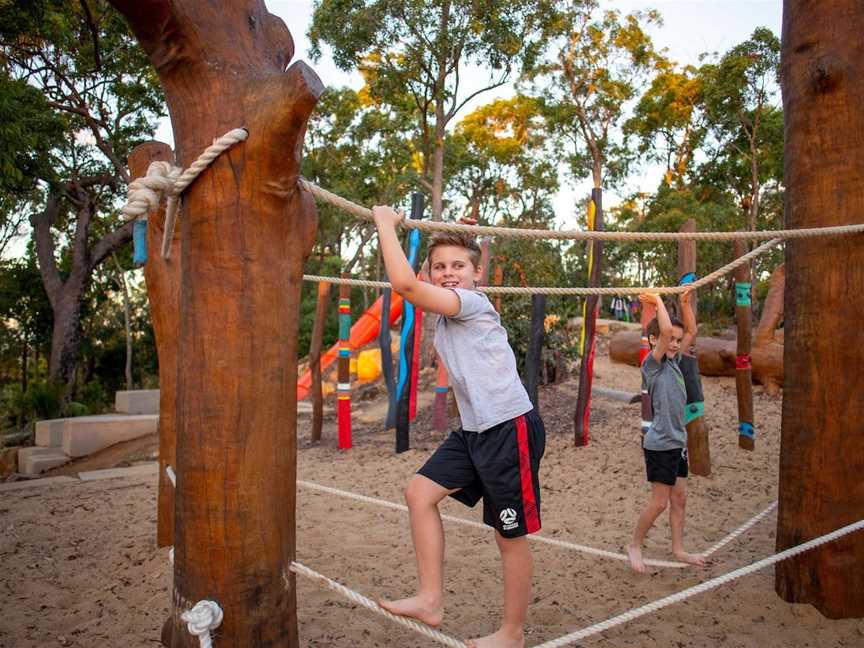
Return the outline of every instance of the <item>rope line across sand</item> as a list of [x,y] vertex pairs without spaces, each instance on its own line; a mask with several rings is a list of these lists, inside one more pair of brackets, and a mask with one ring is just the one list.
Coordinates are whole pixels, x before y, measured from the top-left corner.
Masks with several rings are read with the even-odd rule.
[[[562,648],[587,638],[705,592],[789,558],[864,528],[864,519],[814,539],[676,593],[592,625],[585,628],[539,645],[533,648]],[[431,638],[441,644],[455,648],[465,648],[464,643],[452,637],[416,621],[390,613],[366,597],[335,581],[297,562],[293,562],[290,568],[293,572],[313,579],[350,600],[399,624]]]

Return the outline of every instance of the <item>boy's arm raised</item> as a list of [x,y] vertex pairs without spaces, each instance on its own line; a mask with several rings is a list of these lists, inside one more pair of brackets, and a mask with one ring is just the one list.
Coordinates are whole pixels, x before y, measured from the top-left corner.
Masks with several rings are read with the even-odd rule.
[[407,260],[396,233],[396,228],[403,217],[388,206],[375,206],[372,211],[378,232],[379,242],[384,263],[393,289],[404,298],[416,306],[428,312],[433,312],[452,317],[458,314],[461,306],[460,299],[454,291],[436,286],[419,280]]
[[653,348],[651,354],[655,361],[661,364],[668,349],[673,331],[670,317],[660,296],[652,293],[645,293],[638,296],[640,301],[655,305],[657,311],[656,315],[659,327],[659,335]]
[[680,295],[680,301],[682,321],[684,326],[684,333],[681,344],[682,353],[689,354],[689,350],[697,336],[698,328],[694,312],[692,306],[692,291],[689,290]]

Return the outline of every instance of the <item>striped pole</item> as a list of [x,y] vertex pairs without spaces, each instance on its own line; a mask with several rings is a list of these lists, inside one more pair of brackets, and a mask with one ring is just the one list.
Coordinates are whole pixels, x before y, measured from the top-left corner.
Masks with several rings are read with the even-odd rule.
[[[382,371],[387,392],[388,402],[388,407],[385,419],[385,429],[395,428],[396,408],[396,385],[393,368],[393,360],[391,348],[390,322],[389,317],[392,293],[389,287],[382,290],[382,314],[378,339],[382,362]],[[386,272],[383,280],[387,281]]]
[[432,425],[435,430],[439,432],[445,432],[449,425],[448,407],[449,379],[447,371],[440,357],[436,355],[437,372],[434,403],[433,404]]
[[[351,414],[351,395],[350,364],[351,355],[350,336],[351,325],[350,286],[342,284],[340,288],[340,296],[338,308],[339,334],[338,368],[337,377],[337,405],[338,449],[350,449],[352,445]],[[350,273],[342,273],[342,278],[350,278]]]
[[[737,331],[736,362],[736,390],[739,422],[738,431],[739,448],[751,451],[755,449],[755,436],[752,385],[751,346],[752,315],[751,296],[752,289],[750,264],[744,264],[735,270],[736,314]],[[745,241],[735,240],[733,244],[734,254],[736,258],[746,254],[748,245]]]
[[[575,446],[586,446],[589,441],[589,432],[591,391],[593,379],[593,365],[596,347],[595,330],[600,301],[598,295],[591,295],[586,298],[583,309],[583,323],[581,341],[582,358],[576,408],[574,419]],[[589,286],[593,287],[600,286],[601,280],[603,242],[598,240],[588,244],[588,260]],[[596,186],[592,191],[588,214],[588,229],[594,231],[603,231],[602,190]]]

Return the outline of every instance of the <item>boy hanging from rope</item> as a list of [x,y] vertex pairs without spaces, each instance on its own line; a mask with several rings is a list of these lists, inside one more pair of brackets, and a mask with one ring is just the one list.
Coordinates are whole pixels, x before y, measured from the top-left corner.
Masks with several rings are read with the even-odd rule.
[[395,232],[402,216],[389,207],[375,206],[373,212],[383,258],[394,291],[419,308],[439,314],[433,343],[448,372],[461,416],[462,428],[452,433],[410,480],[405,492],[420,584],[415,597],[379,602],[382,607],[395,614],[416,618],[432,627],[440,625],[443,615],[444,533],[438,504],[448,495],[470,507],[482,499],[484,523],[493,528],[502,560],[504,581],[504,605],[502,625],[494,634],[467,642],[473,648],[524,648],[524,625],[531,594],[533,562],[526,535],[540,530],[539,464],[545,448],[545,430],[517,374],[515,358],[498,315],[486,295],[475,290],[480,274],[480,248],[471,236],[439,232],[431,236],[428,253],[430,283],[420,282],[408,263]]
[[670,317],[661,298],[649,292],[638,297],[645,304],[655,304],[658,315],[648,324],[649,343],[652,349],[641,366],[642,379],[651,397],[653,419],[642,440],[648,480],[651,484],[651,495],[647,505],[640,515],[628,551],[631,567],[636,572],[645,573],[647,569],[642,556],[642,546],[648,530],[669,505],[673,553],[678,560],[695,565],[705,565],[704,556],[684,552],[684,518],[686,499],[686,480],[688,475],[687,434],[684,421],[686,400],[685,384],[679,365],[680,349],[689,349],[698,332],[691,304],[691,292],[682,293],[680,302],[683,322]]

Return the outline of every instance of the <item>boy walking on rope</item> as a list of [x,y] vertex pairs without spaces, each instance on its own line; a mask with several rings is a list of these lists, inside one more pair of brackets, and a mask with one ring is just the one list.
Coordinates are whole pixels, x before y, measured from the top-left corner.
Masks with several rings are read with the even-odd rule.
[[388,207],[373,207],[383,259],[394,290],[417,307],[440,315],[435,328],[434,345],[448,371],[462,420],[462,429],[452,433],[407,484],[406,495],[419,580],[418,592],[411,598],[379,602],[386,610],[436,626],[441,623],[444,609],[443,593],[444,533],[438,503],[448,495],[471,507],[482,499],[484,523],[494,528],[504,570],[504,607],[502,625],[494,634],[468,642],[474,648],[524,648],[523,630],[531,593],[533,562],[526,535],[540,530],[539,464],[545,448],[545,430],[518,376],[515,359],[499,317],[486,295],[475,290],[480,274],[480,248],[472,238],[461,234],[437,233],[431,237],[428,252],[430,284],[418,280],[407,261],[395,231],[403,217]]
[[631,568],[640,574],[647,571],[642,555],[642,547],[646,534],[657,519],[669,505],[673,553],[680,561],[696,565],[704,565],[704,556],[684,552],[683,542],[686,495],[686,479],[688,475],[687,436],[684,420],[686,400],[685,384],[679,365],[680,349],[688,349],[695,338],[697,329],[690,299],[692,294],[688,291],[681,296],[681,307],[683,322],[671,319],[661,298],[654,294],[644,294],[639,297],[643,303],[656,305],[658,315],[649,323],[648,330],[651,351],[641,366],[642,377],[651,398],[653,419],[642,441],[648,481],[652,484],[650,500],[640,515],[628,552]]

